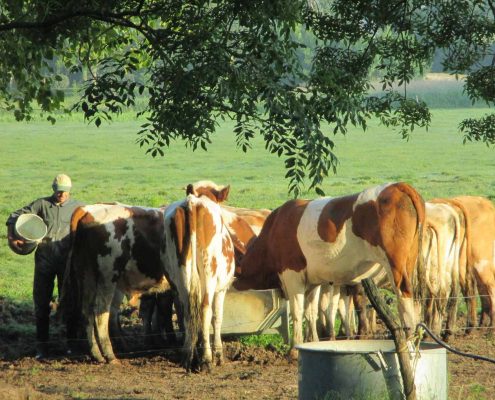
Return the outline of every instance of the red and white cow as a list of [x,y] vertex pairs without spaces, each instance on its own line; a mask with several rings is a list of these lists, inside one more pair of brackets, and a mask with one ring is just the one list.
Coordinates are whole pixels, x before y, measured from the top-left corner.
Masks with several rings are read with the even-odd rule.
[[71,324],[77,323],[82,314],[92,356],[99,362],[114,362],[116,358],[110,341],[108,329],[111,307],[120,305],[124,293],[130,294],[146,291],[151,288],[161,286],[163,290],[170,289],[161,259],[161,249],[164,242],[164,224],[163,209],[156,209],[114,204],[95,204],[80,207],[74,211],[71,222],[71,246],[64,283],[61,305],[68,321],[68,330],[73,332],[74,328]]
[[218,185],[211,181],[203,180],[188,185],[186,189],[186,195],[193,195],[197,197],[204,196],[220,204],[222,218],[223,222],[228,230],[234,245],[236,254],[236,265],[238,265],[247,248],[251,243],[259,234],[266,219],[272,210],[264,209],[254,209],[234,207],[228,206],[222,203],[227,200],[230,192],[230,185],[226,186]]
[[[412,275],[416,264],[425,217],[424,201],[414,188],[404,183],[393,183],[370,188],[358,194],[335,198],[324,198],[316,200],[292,200],[273,211],[267,219],[259,236],[250,247],[241,262],[241,274],[234,284],[238,290],[271,288],[280,282],[289,300],[294,325],[293,346],[302,342],[302,322],[305,294],[325,282],[341,285],[356,283],[375,274],[382,265],[386,270],[399,299],[399,311],[405,329],[415,329],[415,318],[413,299]],[[297,352],[292,347],[291,354],[296,357]]]
[[185,329],[183,366],[188,370],[192,370],[205,368],[209,370],[214,360],[210,343],[210,326],[213,321],[214,334],[213,351],[217,365],[223,363],[223,353],[221,337],[221,328],[223,316],[223,305],[226,292],[232,282],[235,269],[234,246],[227,230],[222,221],[220,206],[213,200],[206,196],[198,197],[189,194],[186,200],[171,204],[165,211],[165,241],[162,250],[162,258],[169,280],[177,290],[183,313]]

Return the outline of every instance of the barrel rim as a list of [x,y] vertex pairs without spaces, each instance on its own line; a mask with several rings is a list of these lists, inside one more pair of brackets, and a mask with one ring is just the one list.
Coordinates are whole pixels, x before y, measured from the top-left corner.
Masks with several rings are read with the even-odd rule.
[[[300,344],[295,346],[300,352],[337,354],[335,355],[356,354],[367,354],[380,352],[388,354],[388,353],[392,354],[397,352],[393,340],[359,340],[355,341],[331,341],[311,342]],[[442,346],[436,343],[426,342],[422,341],[420,344],[420,352],[435,350],[436,351],[440,350],[446,353],[446,349]],[[343,349],[334,348],[340,344],[348,346],[355,345],[356,349],[351,349],[347,348]],[[370,349],[365,349],[366,345],[369,345]],[[410,352],[415,354],[416,350]]]

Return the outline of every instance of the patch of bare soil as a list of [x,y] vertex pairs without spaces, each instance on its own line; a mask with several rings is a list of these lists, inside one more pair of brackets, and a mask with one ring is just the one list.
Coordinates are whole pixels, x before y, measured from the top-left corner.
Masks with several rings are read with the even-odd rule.
[[[187,373],[179,366],[179,349],[143,352],[141,331],[138,325],[127,329],[132,347],[126,354],[121,354],[120,365],[96,364],[86,357],[78,359],[64,357],[63,352],[64,348],[63,331],[57,332],[52,344],[53,358],[43,362],[36,361],[32,356],[35,350],[32,335],[24,336],[16,332],[11,335],[0,325],[0,399],[18,400],[57,399],[203,399],[207,400],[238,399],[298,399],[298,363],[290,363],[286,357],[273,349],[246,346],[235,340],[225,342],[225,364],[214,368],[211,373]],[[449,399],[476,400],[486,400],[495,399],[495,364],[470,359],[448,353]],[[449,345],[463,351],[495,358],[495,335],[490,331],[480,329],[468,336],[458,335],[450,338]],[[4,323],[15,328],[10,319],[0,319]],[[11,319],[17,314],[11,311]]]

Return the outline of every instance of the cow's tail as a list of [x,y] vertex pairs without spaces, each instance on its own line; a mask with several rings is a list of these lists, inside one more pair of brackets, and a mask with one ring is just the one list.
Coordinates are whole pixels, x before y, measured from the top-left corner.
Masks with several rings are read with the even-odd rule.
[[60,299],[60,305],[59,309],[63,320],[67,323],[68,336],[71,336],[70,332],[77,332],[82,313],[82,288],[83,270],[79,267],[83,261],[79,258],[86,256],[78,250],[79,241],[78,236],[78,228],[80,220],[87,214],[83,207],[78,207],[72,214],[70,226],[70,246],[63,279],[62,291]]
[[454,198],[455,199],[448,199],[449,203],[457,207],[461,211],[465,229],[464,239],[464,243],[466,255],[466,270],[464,294],[468,309],[468,313],[470,321],[468,323],[475,327],[477,323],[476,318],[476,307],[474,299],[477,293],[477,284],[474,269],[474,265],[472,249],[472,221],[466,206],[460,201]]
[[[187,324],[186,328],[186,355],[185,363],[188,368],[195,368],[194,364],[199,357],[197,353],[199,335],[201,331],[201,324],[202,318],[201,314],[202,302],[201,283],[198,262],[198,247],[197,230],[198,222],[197,209],[192,200],[188,198],[187,203],[187,214],[186,219],[189,223],[186,223],[189,239],[187,244],[183,250],[183,255],[181,264],[184,265],[188,275],[186,283],[188,287],[188,303],[185,311],[187,314],[185,319]],[[190,336],[188,341],[187,336]]]
[[460,290],[460,257],[461,249],[463,238],[461,234],[461,220],[460,216],[450,204],[449,206],[454,212],[454,218],[455,232],[454,239],[452,245],[451,252],[453,252],[454,262],[454,270],[452,276],[452,286],[451,297],[458,297]]
[[417,251],[414,251],[412,263],[415,267],[411,274],[413,289],[413,295],[416,301],[421,301],[426,298],[426,277],[425,258],[422,249],[426,226],[426,216],[425,203],[421,195],[411,186],[405,183],[399,183],[399,189],[409,197],[415,209],[417,218],[414,247],[417,245]]

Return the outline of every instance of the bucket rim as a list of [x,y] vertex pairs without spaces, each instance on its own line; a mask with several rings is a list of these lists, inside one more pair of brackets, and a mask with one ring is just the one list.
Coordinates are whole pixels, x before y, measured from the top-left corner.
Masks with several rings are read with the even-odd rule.
[[[39,243],[46,236],[47,232],[47,227],[42,218],[35,214],[31,213],[26,213],[20,215],[17,219],[14,226],[15,232],[18,237],[22,238],[26,242],[31,243]],[[42,235],[36,238],[32,238],[20,233],[17,225],[21,223],[26,220],[37,220],[40,225],[44,227]]]
[[[340,341],[332,341],[308,342],[294,346],[301,352],[318,353],[326,353],[343,355],[344,354],[367,354],[380,352],[383,353],[396,353],[395,345],[393,340],[359,340],[351,341],[344,340]],[[420,351],[439,350],[446,352],[446,349],[442,346],[436,343],[422,341],[420,344]],[[342,344],[343,349],[338,349],[339,344]],[[356,348],[344,348],[347,346],[353,346]],[[415,353],[414,349],[411,353]]]

